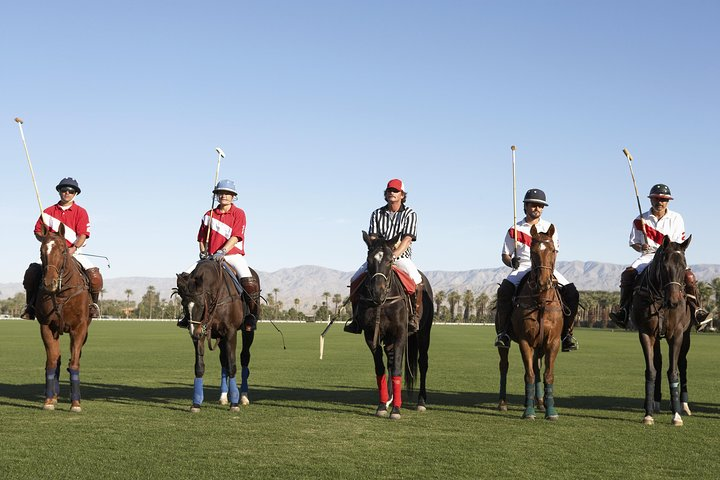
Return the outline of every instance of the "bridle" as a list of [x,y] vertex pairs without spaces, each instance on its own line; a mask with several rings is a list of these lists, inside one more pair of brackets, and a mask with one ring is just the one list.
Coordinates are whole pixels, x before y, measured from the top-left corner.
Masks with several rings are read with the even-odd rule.
[[[231,303],[235,297],[240,295],[234,294],[230,289],[230,285],[225,280],[221,264],[218,262],[213,261],[217,268],[216,269],[220,281],[216,291],[204,290],[198,293],[190,295],[191,302],[203,303],[203,316],[198,320],[190,319],[189,324],[194,327],[199,325],[200,331],[198,337],[201,339],[206,336],[210,332],[215,319],[213,314],[217,307]],[[221,299],[223,285],[228,289],[227,295]],[[210,341],[208,337],[208,345]],[[214,348],[210,347],[211,351]]]
[[[672,280],[669,275],[663,275],[667,272],[660,264],[665,263],[666,253],[662,249],[659,253],[648,266],[644,280],[638,288],[646,290],[650,297],[651,303],[661,303],[662,308],[675,308],[670,305],[668,291],[669,287],[676,285],[680,289],[681,297],[685,298],[685,283]],[[660,287],[657,285],[663,285]]]

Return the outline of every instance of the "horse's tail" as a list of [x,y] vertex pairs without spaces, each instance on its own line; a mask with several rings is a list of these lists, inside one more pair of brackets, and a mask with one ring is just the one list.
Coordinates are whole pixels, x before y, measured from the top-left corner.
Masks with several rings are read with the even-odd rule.
[[407,344],[407,348],[405,366],[405,386],[408,391],[413,391],[418,369],[418,342],[419,332],[408,337]]

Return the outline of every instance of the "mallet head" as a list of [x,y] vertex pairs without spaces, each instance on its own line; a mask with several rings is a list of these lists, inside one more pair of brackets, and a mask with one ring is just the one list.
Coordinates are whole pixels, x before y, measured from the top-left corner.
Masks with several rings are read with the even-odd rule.
[[625,148],[624,150],[623,148],[623,152],[630,162],[631,161],[633,160],[632,156],[629,151]]
[[514,145],[512,145],[511,148],[512,151],[515,151],[516,150],[516,146]]
[[24,123],[22,119],[18,117],[17,117],[13,120],[16,122],[20,124],[23,124]]
[[216,151],[221,158],[225,158],[225,154],[223,150],[219,147],[216,147]]

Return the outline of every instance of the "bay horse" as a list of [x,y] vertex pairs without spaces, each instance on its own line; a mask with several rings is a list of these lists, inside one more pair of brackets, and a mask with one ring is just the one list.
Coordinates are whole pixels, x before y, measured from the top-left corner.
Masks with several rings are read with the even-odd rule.
[[690,308],[686,300],[684,284],[687,266],[685,252],[690,243],[692,236],[681,243],[671,242],[667,235],[648,266],[638,277],[634,291],[632,309],[633,318],[637,327],[645,361],[645,415],[642,422],[647,425],[654,425],[655,395],[657,370],[656,365],[661,365],[661,361],[655,360],[660,356],[655,352],[660,350],[660,338],[665,337],[669,347],[669,364],[667,375],[670,386],[671,408],[673,416],[671,423],[676,426],[683,426],[681,414],[682,409],[680,396],[679,365],[685,334],[691,323]]
[[[689,399],[687,375],[687,356],[690,350],[692,322],[690,322],[683,335],[683,339],[678,360],[678,369],[680,384],[680,398],[682,411],[687,415],[691,417],[692,413],[689,404]],[[656,376],[654,394],[654,405],[653,409],[654,413],[660,413],[661,409],[662,393],[662,376]],[[661,371],[662,367],[662,354],[660,348],[654,348],[654,366],[656,371]]]
[[[379,394],[379,402],[375,415],[381,417],[387,417],[389,404],[392,399],[390,419],[400,419],[403,365],[405,374],[405,386],[412,393],[419,368],[420,382],[417,404],[417,411],[425,411],[427,402],[426,381],[430,335],[434,313],[432,288],[425,275],[421,273],[423,284],[423,310],[416,334],[408,336],[407,329],[409,317],[412,313],[411,298],[405,291],[398,276],[393,267],[393,249],[399,239],[399,235],[390,240],[363,231],[363,238],[368,248],[367,261],[367,274],[363,283],[358,290],[358,322],[362,326],[365,339],[374,359],[375,371]],[[390,373],[392,385],[392,398],[389,394],[383,350],[387,358],[387,369]]]
[[[244,295],[240,294],[230,275],[221,263],[210,258],[200,261],[189,275],[178,275],[178,284],[177,291],[189,314],[190,320],[188,329],[194,345],[195,353],[194,371],[195,375],[191,412],[195,413],[199,412],[204,399],[203,385],[205,340],[210,350],[214,349],[210,341],[215,338],[220,348],[220,358],[222,370],[222,382],[227,384],[231,411],[239,411],[239,404],[249,405],[248,388],[250,349],[254,339],[255,322],[245,322],[249,311]],[[236,355],[237,331],[241,331],[242,347],[240,356],[241,374],[241,384],[239,390],[236,379],[237,367]],[[252,275],[259,281],[257,273],[251,268]],[[225,403],[221,397],[221,404]]]
[[[534,224],[531,229],[532,242],[530,247],[531,269],[520,285],[514,301],[514,307],[511,317],[512,330],[511,337],[519,345],[525,371],[525,409],[521,418],[533,420],[536,418],[535,406],[544,411],[546,420],[557,420],[559,416],[555,408],[553,390],[555,361],[561,346],[561,335],[563,323],[563,305],[557,287],[557,283],[553,275],[557,253],[552,237],[556,228],[551,224],[546,233],[538,232]],[[505,389],[508,366],[507,357],[509,349],[498,349],[500,355],[501,391],[500,410],[506,410]],[[543,358],[545,365],[543,378],[544,386],[544,393],[540,385],[540,371]]]
[[43,238],[40,249],[42,276],[35,302],[35,314],[40,326],[40,330],[46,353],[45,398],[43,408],[47,410],[54,410],[58,400],[61,356],[59,336],[65,333],[70,334],[70,359],[68,367],[71,389],[71,412],[81,412],[80,399],[80,360],[83,346],[87,340],[89,326],[91,322],[89,307],[91,300],[88,280],[84,273],[80,264],[70,254],[65,237],[65,226],[61,223],[56,234],[43,226]]

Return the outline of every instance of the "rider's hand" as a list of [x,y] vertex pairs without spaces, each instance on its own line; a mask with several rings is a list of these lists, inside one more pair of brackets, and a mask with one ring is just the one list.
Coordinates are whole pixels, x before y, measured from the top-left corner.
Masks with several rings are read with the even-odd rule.
[[219,250],[214,254],[212,256],[213,260],[219,261],[220,260],[224,257],[226,253],[223,249]]
[[519,258],[517,257],[512,257],[510,263],[511,263],[511,267],[516,270],[517,269],[519,268],[520,262]]
[[207,252],[202,252],[202,250],[199,254],[199,259],[202,260],[206,259],[209,255]]
[[650,250],[650,246],[646,243],[641,245],[641,248],[643,252],[648,252]]

